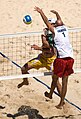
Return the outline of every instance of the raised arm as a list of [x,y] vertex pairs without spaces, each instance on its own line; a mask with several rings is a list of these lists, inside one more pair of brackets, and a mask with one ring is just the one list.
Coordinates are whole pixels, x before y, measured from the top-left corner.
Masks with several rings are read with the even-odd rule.
[[54,34],[54,28],[48,20],[48,19],[42,10],[43,9],[39,9],[41,8],[35,6],[34,10],[38,12],[38,14],[39,12],[44,22],[50,31]]
[[57,21],[58,26],[59,25],[63,25],[63,22],[58,12],[54,10],[49,11],[53,13],[56,15]]
[[53,13],[56,15],[57,19],[57,20],[61,20],[61,18],[58,12],[54,10],[49,11]]

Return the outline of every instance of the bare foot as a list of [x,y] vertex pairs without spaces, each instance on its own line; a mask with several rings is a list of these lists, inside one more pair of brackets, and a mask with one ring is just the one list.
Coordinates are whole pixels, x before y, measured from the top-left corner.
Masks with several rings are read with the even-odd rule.
[[62,109],[64,107],[62,105],[61,105],[54,106],[58,109]]
[[58,108],[56,109],[62,109],[64,104],[66,103],[64,101],[63,104],[60,104],[54,107]]
[[0,105],[0,109],[4,109],[5,107]]
[[16,87],[20,88],[24,85],[29,85],[29,82],[27,81],[23,81],[22,83],[18,84],[18,86]]
[[52,95],[51,97],[47,91],[44,93],[45,96],[51,99],[52,99]]

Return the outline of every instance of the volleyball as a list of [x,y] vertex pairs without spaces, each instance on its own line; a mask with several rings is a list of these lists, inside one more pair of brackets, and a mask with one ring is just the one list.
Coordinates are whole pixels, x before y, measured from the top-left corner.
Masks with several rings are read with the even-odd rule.
[[24,15],[23,22],[26,24],[31,24],[32,23],[32,19],[30,15],[26,15],[25,17]]

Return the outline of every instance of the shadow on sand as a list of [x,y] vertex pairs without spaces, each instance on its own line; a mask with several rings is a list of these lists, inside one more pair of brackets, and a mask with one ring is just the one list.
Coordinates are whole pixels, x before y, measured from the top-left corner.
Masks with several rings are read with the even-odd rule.
[[40,112],[36,109],[34,109],[29,106],[22,105],[18,110],[19,111],[15,114],[7,114],[7,117],[12,117],[12,119],[16,119],[16,117],[26,115],[28,116],[28,119],[53,119],[53,117],[47,118],[43,118],[43,116],[38,113]]

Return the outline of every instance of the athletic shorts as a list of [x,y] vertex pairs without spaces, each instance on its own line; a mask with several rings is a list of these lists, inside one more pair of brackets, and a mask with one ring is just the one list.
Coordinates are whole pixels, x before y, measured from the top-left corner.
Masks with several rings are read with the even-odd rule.
[[54,73],[55,74],[59,77],[62,77],[67,76],[73,73],[74,72],[73,69],[74,59],[69,57],[67,58],[57,58],[55,59],[53,64],[54,70],[53,69]]
[[44,67],[49,70],[53,70],[53,63],[56,57],[55,55],[49,58],[48,58],[41,54],[39,54],[38,57],[35,58],[27,62],[29,66],[31,66],[33,68],[37,69],[37,70],[41,68],[45,68]]

